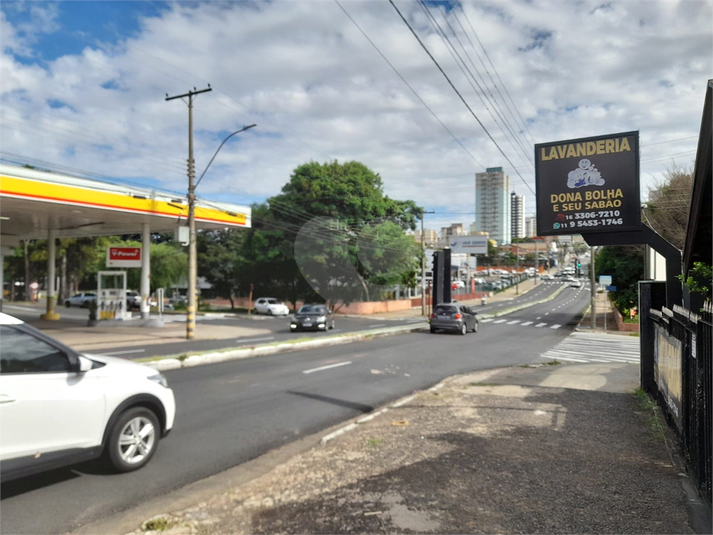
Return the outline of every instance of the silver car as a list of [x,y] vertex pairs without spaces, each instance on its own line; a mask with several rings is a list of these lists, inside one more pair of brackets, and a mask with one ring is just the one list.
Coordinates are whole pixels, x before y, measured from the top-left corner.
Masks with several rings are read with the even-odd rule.
[[477,312],[474,311],[469,307],[460,303],[443,303],[435,306],[429,320],[430,326],[430,332],[434,333],[440,330],[458,332],[462,335],[466,335],[468,331],[477,332],[478,328]]

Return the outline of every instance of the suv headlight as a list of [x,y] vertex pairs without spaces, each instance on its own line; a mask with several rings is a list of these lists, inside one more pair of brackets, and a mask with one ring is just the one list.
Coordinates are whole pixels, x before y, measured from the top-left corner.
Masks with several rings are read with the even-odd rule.
[[161,373],[157,373],[156,375],[149,376],[148,379],[157,383],[166,388],[168,388],[167,380],[165,376]]
[[317,319],[318,322],[325,322],[327,318],[325,317],[327,316],[319,316]]

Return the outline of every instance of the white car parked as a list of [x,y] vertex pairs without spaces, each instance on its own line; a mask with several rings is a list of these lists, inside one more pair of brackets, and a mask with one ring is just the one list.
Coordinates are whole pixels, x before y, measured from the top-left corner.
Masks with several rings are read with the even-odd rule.
[[89,302],[96,301],[96,293],[90,292],[80,292],[70,297],[65,300],[65,306],[68,308],[72,306],[83,307],[87,307]]
[[259,298],[255,301],[254,308],[258,314],[279,315],[289,315],[289,308],[282,302],[275,298]]
[[0,478],[5,481],[103,456],[116,471],[127,472],[143,467],[156,452],[159,440],[167,435],[172,428],[176,409],[173,391],[167,386],[166,378],[155,369],[118,358],[79,354],[31,326],[9,315],[0,313],[0,460],[2,467]]

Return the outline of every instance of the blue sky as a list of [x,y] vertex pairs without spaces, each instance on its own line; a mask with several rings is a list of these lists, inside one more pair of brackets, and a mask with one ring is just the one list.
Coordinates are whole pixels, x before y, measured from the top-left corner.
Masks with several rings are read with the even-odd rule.
[[277,193],[298,165],[311,161],[358,160],[382,176],[386,193],[397,199],[412,199],[435,213],[427,224],[436,229],[454,222],[473,222],[474,173],[502,165],[516,192],[526,196],[526,213],[534,213],[534,143],[640,130],[642,196],[673,166],[693,165],[706,82],[713,72],[713,9],[710,1],[688,0],[595,1],[515,0],[417,3],[403,0],[394,2],[456,88],[457,94],[389,3],[375,0],[288,0],[270,2],[1,2],[0,7],[0,118],[0,158],[182,193],[186,189],[187,109],[180,100],[166,102],[164,97],[211,85],[214,91],[197,96],[194,108],[196,174],[200,174],[226,135],[253,122],[259,126],[228,140],[197,190],[200,197],[242,204],[257,202]]

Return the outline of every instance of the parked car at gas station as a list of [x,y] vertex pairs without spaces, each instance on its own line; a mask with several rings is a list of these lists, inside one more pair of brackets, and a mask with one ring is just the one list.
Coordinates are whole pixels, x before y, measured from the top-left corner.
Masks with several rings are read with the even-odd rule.
[[80,292],[70,297],[65,300],[65,307],[69,308],[72,306],[80,307],[84,308],[88,307],[90,302],[96,302],[96,293],[92,292]]

